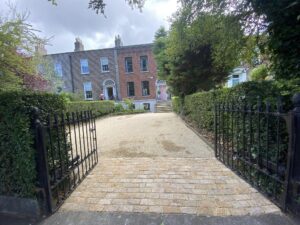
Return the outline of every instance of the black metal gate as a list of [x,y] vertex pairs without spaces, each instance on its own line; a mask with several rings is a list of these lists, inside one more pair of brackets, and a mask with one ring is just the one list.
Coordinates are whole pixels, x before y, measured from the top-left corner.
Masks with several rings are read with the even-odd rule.
[[215,107],[215,135],[214,144],[216,157],[227,166],[234,171],[249,183],[263,193],[280,207],[285,210],[289,210],[300,215],[300,93],[293,97],[294,110],[287,112],[283,112],[283,105],[279,99],[275,107],[269,102],[262,103],[260,100],[254,105],[249,104],[244,100],[240,102],[224,103],[218,103]]
[[49,115],[47,118],[39,118],[38,110],[35,110],[34,126],[35,134],[35,144],[37,152],[37,173],[39,192],[38,197],[41,203],[43,213],[48,214],[57,210],[65,200],[94,167],[98,161],[96,128],[95,119],[91,111],[86,111],[73,113]]

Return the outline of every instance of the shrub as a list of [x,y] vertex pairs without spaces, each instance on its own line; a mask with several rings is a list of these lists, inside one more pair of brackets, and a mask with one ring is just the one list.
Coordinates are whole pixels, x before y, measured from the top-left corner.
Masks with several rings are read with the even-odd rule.
[[115,108],[115,105],[113,101],[79,101],[75,102],[71,102],[67,103],[66,108],[66,112],[74,112],[92,110],[94,115],[94,116],[98,117],[114,112]]
[[114,105],[116,106],[115,107],[114,112],[124,112],[125,110],[122,104],[118,103]]
[[126,99],[124,99],[124,103],[126,104],[128,110],[134,110],[134,104],[132,99],[128,98]]
[[[198,128],[207,130],[208,131],[213,131],[214,118],[213,117],[213,111],[215,103],[219,102],[231,104],[237,104],[244,99],[250,104],[255,107],[258,100],[258,96],[260,96],[263,104],[268,100],[271,104],[274,110],[279,96],[281,96],[284,110],[290,110],[292,106],[291,98],[293,94],[300,91],[300,79],[287,82],[285,81],[261,81],[259,82],[253,81],[242,83],[232,88],[226,88],[205,92],[199,92],[185,97],[183,109],[184,109],[184,115],[189,119],[193,121]],[[172,98],[174,112],[181,113],[180,107],[180,100],[177,96]]]
[[180,102],[180,98],[176,96],[175,96],[173,97],[172,98],[172,108],[174,112],[179,113],[180,113],[180,109],[181,107]]
[[0,157],[1,161],[0,168],[0,175],[1,179],[0,186],[0,195],[7,195],[23,197],[34,197],[35,193],[36,177],[36,173],[35,152],[33,146],[34,141],[31,128],[31,107],[39,107],[41,114],[41,120],[45,119],[47,113],[52,112],[63,112],[65,105],[65,100],[58,95],[45,93],[36,93],[20,91],[16,91],[14,92],[0,92]]
[[268,70],[266,65],[264,64],[262,64],[255,68],[251,71],[250,76],[252,81],[258,81],[265,80],[265,79],[268,75]]

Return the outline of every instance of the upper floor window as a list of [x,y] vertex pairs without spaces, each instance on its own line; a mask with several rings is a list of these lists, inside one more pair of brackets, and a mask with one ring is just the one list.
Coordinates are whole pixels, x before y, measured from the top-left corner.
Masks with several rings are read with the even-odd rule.
[[84,89],[84,93],[86,101],[87,100],[91,100],[93,99],[92,90],[92,83],[90,82],[85,82],[83,83]]
[[101,57],[100,60],[101,68],[101,72],[109,72],[109,65],[108,58],[106,57]]
[[149,82],[150,81],[142,81],[142,96],[146,96],[150,95]]
[[127,94],[130,98],[130,96],[135,96],[134,82],[127,82]]
[[57,76],[62,77],[63,75],[62,67],[61,63],[55,63],[54,68],[55,72]]
[[125,69],[126,73],[130,73],[133,72],[133,68],[132,57],[126,57],[125,60]]
[[82,74],[89,74],[89,69],[88,60],[86,59],[80,59],[81,73]]
[[148,71],[148,56],[141,56],[140,59],[140,70],[143,71]]

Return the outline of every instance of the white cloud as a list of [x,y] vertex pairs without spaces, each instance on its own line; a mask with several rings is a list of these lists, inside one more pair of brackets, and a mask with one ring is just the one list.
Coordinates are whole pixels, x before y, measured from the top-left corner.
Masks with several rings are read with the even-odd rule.
[[[17,4],[19,11],[29,10],[31,14],[28,21],[36,28],[42,31],[42,36],[55,36],[51,41],[52,46],[47,47],[48,53],[54,53],[70,51],[74,51],[74,43],[75,37],[80,37],[84,43],[85,49],[91,49],[113,47],[114,43],[114,36],[119,33],[125,45],[147,43],[152,42],[156,30],[162,25],[168,27],[168,19],[176,10],[177,4],[177,0],[147,0],[141,13],[138,9],[132,10],[125,2],[125,0],[106,0],[107,5],[105,10],[106,18],[102,15],[98,15],[93,11],[88,8],[88,0],[57,0],[59,6],[53,6],[46,0],[12,0]],[[1,10],[3,7],[3,2],[0,2]]]

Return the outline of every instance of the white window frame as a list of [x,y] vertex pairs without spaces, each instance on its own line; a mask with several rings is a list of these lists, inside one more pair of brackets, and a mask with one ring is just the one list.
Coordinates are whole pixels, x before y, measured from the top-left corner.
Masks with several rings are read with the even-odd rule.
[[[101,57],[100,60],[100,65],[102,74],[103,73],[109,72],[109,61],[108,57]],[[104,66],[107,66],[107,70],[104,70]]]
[[[149,81],[143,81],[141,82],[142,90],[142,96],[150,96],[150,82]],[[146,82],[148,83],[148,89],[144,88],[144,85],[142,85]]]
[[[130,56],[127,57],[126,56],[124,62],[125,60],[125,72],[128,73],[133,73],[134,69],[133,68],[133,58]],[[128,59],[131,59],[131,65],[132,71],[129,71],[128,64]]]
[[[80,59],[80,62],[81,74],[89,74],[90,72],[89,73],[89,68],[88,59]],[[87,71],[83,71],[85,70],[82,68],[86,67],[87,69]]]
[[[143,72],[149,72],[149,68],[147,67],[149,67],[148,62],[148,56],[146,55],[142,55],[144,56],[140,56],[140,71]],[[143,70],[143,65],[142,64],[143,60],[141,59],[145,59],[146,61],[146,70]]]
[[58,77],[62,77],[63,75],[62,64],[60,62],[56,62],[54,65],[54,69],[56,74]]
[[89,91],[91,91],[92,95],[93,96],[92,86],[92,82],[84,82],[83,84],[84,92],[85,100],[93,100],[93,97],[91,97],[92,98],[87,97],[87,96],[86,92]]

